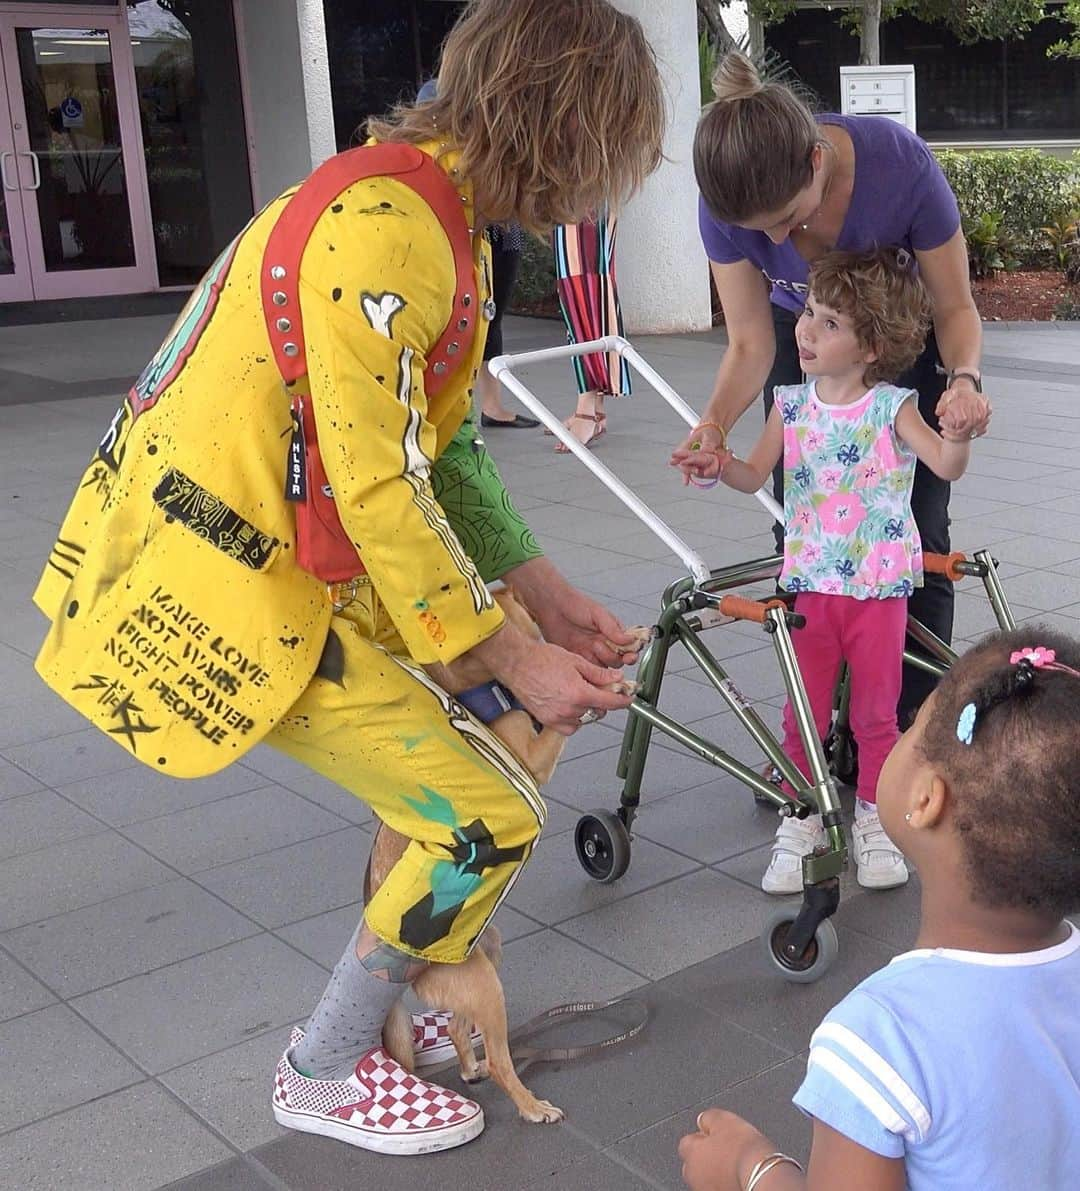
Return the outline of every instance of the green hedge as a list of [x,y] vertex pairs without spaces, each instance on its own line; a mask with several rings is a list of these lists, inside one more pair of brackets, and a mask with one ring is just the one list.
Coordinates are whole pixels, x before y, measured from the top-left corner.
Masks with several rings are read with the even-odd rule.
[[556,299],[556,284],[553,252],[550,240],[542,240],[526,233],[518,279],[510,303],[510,310],[523,310],[532,312],[538,307],[550,306]]
[[958,200],[965,228],[971,228],[988,215],[999,215],[1003,231],[1011,236],[1017,253],[1025,263],[1047,263],[1047,239],[1043,229],[1063,215],[1074,215],[1080,208],[1080,161],[1076,155],[1066,159],[1054,157],[1037,149],[955,151],[942,148],[934,152]]

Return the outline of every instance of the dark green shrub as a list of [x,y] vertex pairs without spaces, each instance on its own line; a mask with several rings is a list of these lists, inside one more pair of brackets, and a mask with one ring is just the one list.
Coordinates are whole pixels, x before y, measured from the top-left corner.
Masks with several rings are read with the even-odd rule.
[[1053,318],[1058,321],[1080,321],[1080,297],[1069,292],[1054,305]]
[[542,241],[531,235],[526,235],[519,274],[510,305],[511,310],[523,309],[532,312],[539,307],[557,307],[554,261],[551,243],[547,240]]
[[1042,229],[1053,224],[1063,211],[1071,211],[1080,206],[1080,170],[1075,159],[1060,159],[1034,149],[959,151],[941,149],[935,153],[957,197],[965,225],[975,224],[989,213],[1000,213],[1002,231],[1012,235],[1020,261],[1027,263],[1038,263],[1045,258],[1045,236]]
[[971,274],[974,278],[983,278],[991,276],[1001,270],[1015,269],[1018,265],[1015,237],[1004,225],[1004,216],[1000,212],[990,211],[973,218],[965,218],[963,225]]

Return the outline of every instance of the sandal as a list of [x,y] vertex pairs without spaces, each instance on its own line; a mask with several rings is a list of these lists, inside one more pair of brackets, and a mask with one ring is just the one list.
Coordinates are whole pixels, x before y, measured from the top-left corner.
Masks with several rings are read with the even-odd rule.
[[[593,423],[584,438],[579,440],[584,447],[588,447],[606,431],[606,415],[602,413],[592,414],[575,413],[568,418],[564,424],[569,429],[572,422],[576,420]],[[555,452],[568,454],[571,450],[560,440],[555,446]]]

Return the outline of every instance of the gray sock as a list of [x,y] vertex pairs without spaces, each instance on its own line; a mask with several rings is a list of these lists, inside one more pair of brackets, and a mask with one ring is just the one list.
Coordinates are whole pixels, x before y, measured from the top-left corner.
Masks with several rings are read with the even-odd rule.
[[[343,1080],[349,1077],[362,1054],[380,1043],[383,1025],[390,1010],[409,985],[405,979],[386,979],[365,967],[356,956],[356,944],[362,926],[354,933],[305,1029],[305,1037],[293,1050],[291,1060],[294,1067],[309,1078]],[[384,944],[379,947],[379,968],[393,976],[404,976],[409,965],[416,961]]]

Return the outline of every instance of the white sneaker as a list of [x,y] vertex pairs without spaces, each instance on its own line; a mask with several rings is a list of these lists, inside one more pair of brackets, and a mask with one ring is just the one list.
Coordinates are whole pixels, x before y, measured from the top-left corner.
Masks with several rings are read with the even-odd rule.
[[290,1062],[291,1049],[279,1059],[271,1105],[276,1121],[287,1128],[331,1137],[365,1149],[387,1154],[414,1155],[444,1150],[464,1144],[477,1136],[484,1129],[484,1115],[478,1104],[405,1071],[379,1046],[364,1054],[347,1080],[314,1080],[301,1075]]
[[852,834],[852,846],[859,885],[865,888],[878,889],[887,889],[901,886],[908,881],[909,873],[903,857],[889,838],[881,824],[876,807],[869,804],[865,811],[857,805]]
[[819,845],[826,842],[820,814],[812,814],[802,821],[790,816],[782,819],[774,841],[770,863],[762,878],[761,887],[765,893],[776,895],[798,894],[803,890],[802,858],[810,853]]

